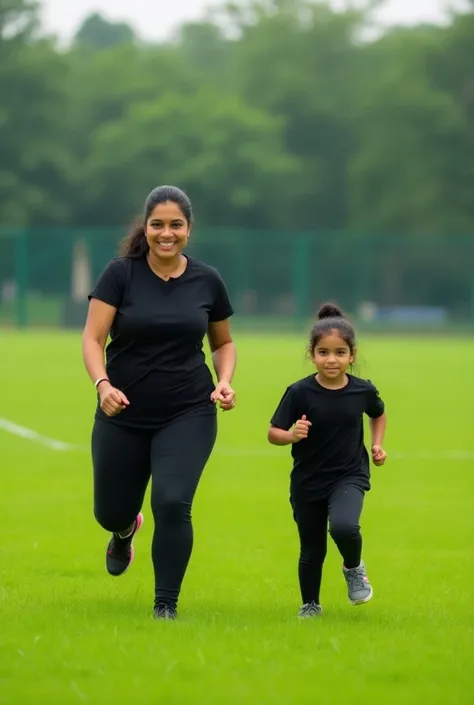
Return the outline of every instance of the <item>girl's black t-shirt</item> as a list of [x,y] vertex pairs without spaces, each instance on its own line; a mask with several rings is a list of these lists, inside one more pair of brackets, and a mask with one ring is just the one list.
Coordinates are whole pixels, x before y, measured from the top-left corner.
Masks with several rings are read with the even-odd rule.
[[182,275],[165,281],[153,273],[145,257],[118,257],[109,262],[89,296],[114,306],[117,310],[110,333],[110,341],[106,349],[106,370],[112,384],[124,392],[131,405],[114,417],[108,417],[97,407],[96,417],[123,426],[153,429],[162,427],[184,414],[216,413],[215,405],[209,400],[214,387],[211,373],[206,363],[203,342],[210,323],[225,320],[234,314],[226,288],[216,269],[188,256],[187,267]]
[[327,498],[341,480],[356,484],[366,490],[370,490],[370,463],[363,436],[363,413],[374,419],[384,414],[384,404],[377,390],[370,381],[348,375],[348,383],[344,388],[337,390],[326,389],[311,375],[289,386],[286,390],[271,420],[271,425],[288,431],[304,414],[312,424],[309,430],[308,438],[292,445],[293,469],[291,475],[291,498],[303,502]]

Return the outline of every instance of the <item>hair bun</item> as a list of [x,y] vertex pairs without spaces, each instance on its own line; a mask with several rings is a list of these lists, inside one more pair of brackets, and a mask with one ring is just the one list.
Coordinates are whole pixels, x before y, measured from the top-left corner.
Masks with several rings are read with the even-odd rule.
[[341,308],[335,304],[331,303],[326,303],[321,305],[318,311],[318,319],[320,320],[328,318],[344,318],[344,314]]

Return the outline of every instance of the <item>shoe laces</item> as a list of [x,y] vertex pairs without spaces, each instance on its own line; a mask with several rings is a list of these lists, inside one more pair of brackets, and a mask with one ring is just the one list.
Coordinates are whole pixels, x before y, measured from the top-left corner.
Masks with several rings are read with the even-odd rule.
[[319,613],[318,605],[313,601],[314,602],[304,604],[300,610],[300,611],[299,615],[302,617],[311,616]]
[[159,603],[155,605],[154,613],[156,618],[167,619],[171,620],[176,618],[176,609],[166,604],[162,603]]
[[367,577],[365,571],[363,567],[359,566],[359,567],[346,571],[346,578],[348,583],[351,590],[363,589],[367,587]]

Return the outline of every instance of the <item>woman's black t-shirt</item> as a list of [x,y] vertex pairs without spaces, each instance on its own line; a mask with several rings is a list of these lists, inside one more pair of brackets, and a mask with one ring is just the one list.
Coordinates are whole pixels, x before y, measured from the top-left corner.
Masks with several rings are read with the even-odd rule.
[[308,438],[292,445],[293,469],[291,475],[291,495],[293,500],[304,502],[327,498],[341,480],[354,483],[366,490],[370,490],[370,464],[363,436],[363,413],[374,419],[384,414],[384,404],[377,390],[370,381],[348,375],[348,383],[344,388],[336,390],[326,389],[311,375],[289,386],[285,392],[271,420],[271,425],[288,431],[304,414],[311,423]]
[[225,320],[233,314],[226,288],[217,270],[193,258],[187,257],[187,268],[181,276],[165,281],[153,273],[145,257],[121,257],[112,260],[103,271],[89,297],[98,299],[115,307],[117,311],[110,333],[110,342],[106,349],[106,370],[112,384],[124,392],[131,405],[114,417],[108,417],[97,407],[96,418],[105,419],[118,425],[143,428],[160,428],[183,414],[216,414],[215,405],[209,400],[214,387],[211,373],[205,361],[203,342],[209,323]]

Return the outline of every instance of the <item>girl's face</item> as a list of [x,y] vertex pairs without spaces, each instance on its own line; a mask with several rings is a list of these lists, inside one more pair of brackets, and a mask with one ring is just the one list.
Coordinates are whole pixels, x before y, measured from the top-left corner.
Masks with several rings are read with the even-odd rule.
[[313,350],[312,360],[319,373],[325,378],[332,381],[336,381],[345,374],[347,370],[354,360],[355,354],[351,352],[349,345],[341,338],[338,332],[334,330],[319,340]]
[[180,255],[187,244],[190,232],[190,228],[188,223],[182,212],[177,204],[173,202],[165,202],[157,205],[152,212],[146,222],[145,235],[152,255],[158,259],[163,260],[167,260],[175,258]]

